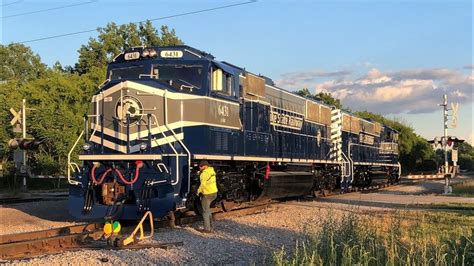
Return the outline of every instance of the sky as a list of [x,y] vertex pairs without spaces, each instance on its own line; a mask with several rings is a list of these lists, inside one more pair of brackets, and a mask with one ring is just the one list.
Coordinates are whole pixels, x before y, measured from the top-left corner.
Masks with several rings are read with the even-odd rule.
[[[73,1],[29,0],[1,0],[0,37],[2,44],[27,41],[45,37],[95,29],[111,22],[120,24],[175,15],[234,4],[242,5],[152,21],[156,28],[165,25],[175,29],[177,34],[186,44],[213,54],[219,60],[226,61],[272,78],[278,86],[293,91],[304,87],[313,92],[329,92],[340,99],[344,105],[355,111],[371,111],[405,122],[414,128],[419,135],[429,139],[443,135],[442,96],[447,93],[449,103],[458,103],[457,128],[449,129],[448,134],[474,143],[473,124],[473,15],[474,11],[472,1],[445,0],[391,1],[272,1],[268,0],[248,1],[214,1],[78,0]],[[51,66],[57,61],[64,65],[74,65],[78,57],[77,50],[91,38],[97,37],[97,32],[87,32],[82,34],[25,43],[38,53],[44,62]]]

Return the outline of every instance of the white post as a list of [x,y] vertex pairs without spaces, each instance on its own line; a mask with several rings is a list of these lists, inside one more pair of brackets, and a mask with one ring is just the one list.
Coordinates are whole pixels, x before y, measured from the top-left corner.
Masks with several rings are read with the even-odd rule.
[[[25,139],[26,139],[26,99],[23,99],[22,102],[22,112],[21,110],[22,116],[22,138]],[[27,171],[26,166],[27,168],[27,163],[26,152],[25,150],[22,151],[23,159],[23,171]],[[22,190],[25,191],[27,190],[26,178],[26,174],[22,173],[23,175],[23,179]]]
[[445,186],[444,190],[445,194],[450,194],[450,189],[451,191],[450,185],[450,181],[448,176],[449,172],[448,153],[447,151],[448,147],[447,143],[448,133],[447,134],[448,128],[448,111],[447,104],[448,106],[447,97],[446,93],[443,97],[443,105],[442,103],[443,108],[443,112],[444,130],[444,140],[443,144],[445,165],[444,170],[445,182]]

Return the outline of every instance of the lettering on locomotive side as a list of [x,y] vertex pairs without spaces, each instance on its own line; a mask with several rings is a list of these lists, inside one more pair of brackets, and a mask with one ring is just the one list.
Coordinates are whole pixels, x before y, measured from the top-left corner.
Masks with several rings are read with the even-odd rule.
[[360,134],[359,137],[359,142],[362,143],[366,144],[373,145],[375,141],[374,136],[364,134]]
[[271,111],[270,116],[270,124],[273,125],[294,129],[301,130],[303,123],[303,119],[300,117],[295,116],[288,114],[279,113],[274,111]]

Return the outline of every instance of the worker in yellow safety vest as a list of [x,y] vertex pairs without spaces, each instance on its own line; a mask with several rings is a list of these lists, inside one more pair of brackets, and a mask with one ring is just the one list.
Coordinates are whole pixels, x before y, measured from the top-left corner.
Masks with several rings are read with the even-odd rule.
[[201,232],[210,233],[213,231],[212,224],[212,215],[210,207],[212,201],[216,199],[218,191],[216,181],[216,174],[213,167],[211,167],[207,161],[202,161],[199,163],[200,177],[200,185],[197,192],[201,199],[201,204],[203,211],[204,230]]

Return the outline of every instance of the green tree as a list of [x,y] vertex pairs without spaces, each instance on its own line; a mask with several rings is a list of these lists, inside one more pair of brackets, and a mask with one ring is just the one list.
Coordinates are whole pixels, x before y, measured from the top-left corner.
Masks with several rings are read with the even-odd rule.
[[76,71],[80,74],[84,74],[90,71],[94,66],[105,70],[106,64],[112,61],[115,56],[119,54],[124,50],[131,47],[142,46],[167,46],[184,44],[177,36],[174,29],[170,30],[167,26],[162,26],[159,32],[155,29],[150,21],[137,24],[133,23],[121,25],[110,23],[104,28],[98,28],[99,36],[96,38],[91,38],[87,45],[82,45],[79,51],[79,59],[75,66]]
[[455,147],[458,151],[458,164],[462,170],[463,169],[470,171],[474,171],[474,148],[469,144],[470,143],[465,142],[457,144],[457,147]]
[[40,57],[36,54],[28,47],[22,44],[12,43],[8,45],[0,45],[0,79],[1,83],[14,82],[21,84],[40,77],[44,76],[47,69],[46,65],[42,63]]
[[306,88],[304,88],[296,92],[298,95],[324,103],[328,105],[334,106],[337,108],[342,109],[342,105],[339,99],[332,97],[331,93],[320,92],[316,94],[311,94],[311,92]]
[[67,74],[51,71],[46,78],[36,80],[29,83],[23,88],[23,91],[29,93],[28,102],[29,106],[38,111],[31,111],[29,122],[30,121],[29,132],[32,136],[39,137],[46,137],[48,140],[35,155],[38,170],[43,173],[52,174],[58,174],[63,172],[67,167],[66,162],[67,154],[82,128],[82,118],[88,109],[90,96],[95,88],[95,84],[88,77],[75,74]]
[[42,62],[40,57],[32,52],[30,48],[20,44],[0,45],[0,55],[3,60],[0,64],[0,109],[0,123],[5,126],[0,127],[0,157],[4,163],[11,158],[12,153],[6,143],[15,136],[9,123],[12,117],[9,111],[11,107],[19,111],[23,97],[27,100],[27,106],[35,110],[28,111],[27,126],[28,136],[34,138],[45,137],[49,140],[41,146],[39,150],[31,154],[31,162],[37,173],[50,174],[64,174],[67,168],[66,158],[71,147],[82,129],[83,123],[83,116],[89,108],[91,96],[97,88],[104,80],[104,75],[107,63],[111,61],[116,54],[129,47],[138,46],[157,46],[182,44],[181,40],[177,37],[174,30],[170,30],[164,25],[159,33],[150,22],[138,24],[118,25],[111,23],[100,29],[98,38],[89,40],[88,44],[81,46],[79,57],[74,69],[68,66],[64,67],[57,61],[50,69]]
[[47,66],[41,62],[41,58],[28,47],[22,44],[14,43],[7,45],[0,45],[0,104],[0,124],[3,125],[0,129],[0,156],[3,162],[7,161],[10,150],[7,144],[8,140],[14,137],[10,123],[12,116],[9,109],[13,108],[20,111],[23,94],[20,89],[25,84],[31,81],[45,76],[47,72]]

